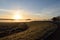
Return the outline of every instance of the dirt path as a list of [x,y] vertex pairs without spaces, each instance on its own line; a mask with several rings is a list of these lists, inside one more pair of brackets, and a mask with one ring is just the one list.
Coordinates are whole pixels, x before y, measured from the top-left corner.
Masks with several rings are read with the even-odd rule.
[[57,25],[57,30],[53,33],[47,38],[44,40],[60,40],[60,22],[52,22]]

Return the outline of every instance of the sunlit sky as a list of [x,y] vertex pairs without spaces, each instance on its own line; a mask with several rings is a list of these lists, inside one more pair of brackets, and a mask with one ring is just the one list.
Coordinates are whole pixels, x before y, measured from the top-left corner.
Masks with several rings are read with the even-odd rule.
[[[60,0],[0,0],[0,18],[10,18],[8,19],[13,18],[14,14],[15,16],[16,14],[21,16],[21,18],[25,19],[29,18],[28,19],[32,18],[33,19],[47,19],[51,18],[55,16],[60,16]],[[19,14],[15,12],[20,11]]]

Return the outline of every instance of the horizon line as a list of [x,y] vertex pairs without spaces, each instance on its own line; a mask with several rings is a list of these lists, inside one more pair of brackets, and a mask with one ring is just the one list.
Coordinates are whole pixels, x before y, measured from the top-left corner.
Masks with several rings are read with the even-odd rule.
[[0,20],[32,20],[30,19],[10,19],[0,18]]

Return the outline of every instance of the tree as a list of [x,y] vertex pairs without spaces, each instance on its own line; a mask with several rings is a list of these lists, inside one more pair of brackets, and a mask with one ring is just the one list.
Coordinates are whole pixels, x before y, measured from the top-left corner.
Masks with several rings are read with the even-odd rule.
[[57,18],[55,17],[52,18],[53,21],[57,21]]
[[58,17],[53,17],[52,20],[55,21],[60,21],[60,16],[56,16]]

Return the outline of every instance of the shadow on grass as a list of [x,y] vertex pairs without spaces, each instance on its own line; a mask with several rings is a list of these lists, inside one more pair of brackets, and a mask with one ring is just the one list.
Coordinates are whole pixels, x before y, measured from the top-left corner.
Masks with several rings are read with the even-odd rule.
[[[22,27],[18,27],[18,25],[16,25],[17,27],[13,28],[15,27],[11,28],[7,28],[3,29],[5,28],[0,28],[0,31],[3,31],[1,32],[0,33],[0,38],[3,37],[16,33],[24,31],[28,29],[28,28],[27,24],[24,23],[20,26]],[[13,25],[12,23],[11,25]],[[10,27],[10,26],[9,25],[9,27]]]
[[57,30],[49,36],[47,36],[49,37],[44,40],[60,40],[60,22],[52,22],[57,25]]

